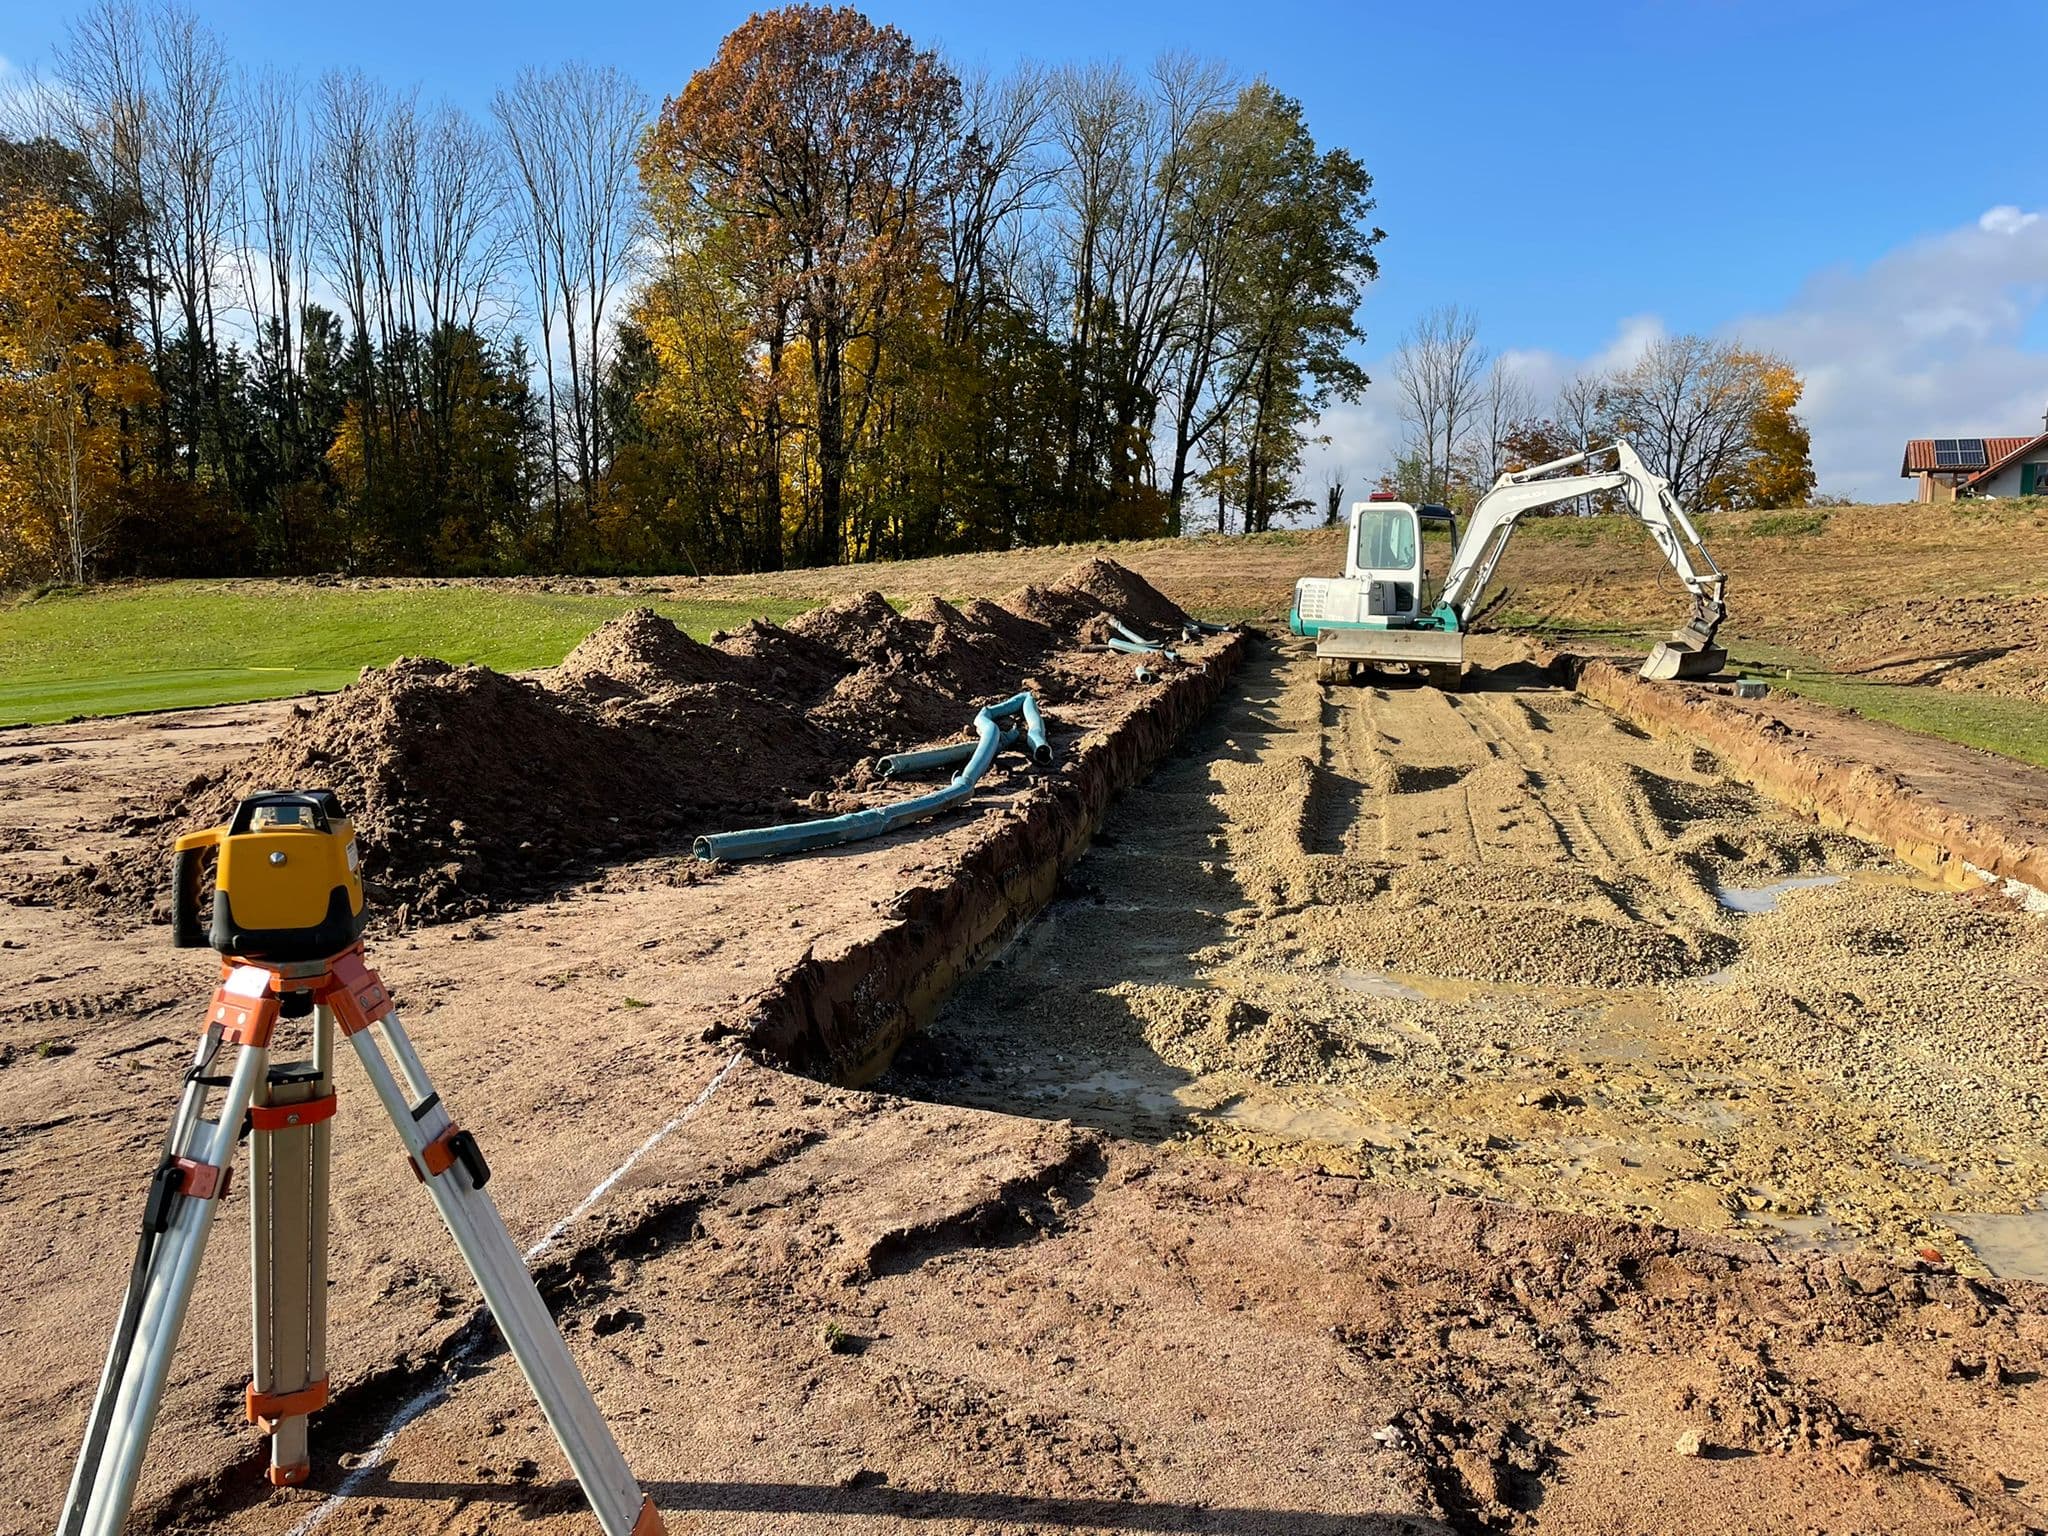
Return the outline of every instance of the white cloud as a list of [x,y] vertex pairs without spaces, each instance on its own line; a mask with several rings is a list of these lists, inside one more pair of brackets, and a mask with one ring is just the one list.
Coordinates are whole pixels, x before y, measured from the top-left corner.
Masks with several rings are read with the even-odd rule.
[[[2000,205],[1985,212],[1978,221],[1979,228],[1987,233],[1998,234],[2015,234],[2038,222],[2041,216],[2038,212],[2025,212],[2012,205]],[[4,65],[4,60],[0,60],[0,65]]]
[[[1802,413],[1810,429],[1820,488],[1877,502],[1902,499],[1910,488],[1897,475],[1903,442],[1910,437],[2020,434],[2040,430],[2048,403],[2048,351],[2029,339],[2029,328],[2048,313],[2048,217],[2041,211],[2000,204],[1966,225],[1908,242],[1864,266],[1820,269],[1784,307],[1735,317],[1718,333],[1786,355],[1807,381]],[[1368,366],[1376,381],[1366,400],[1327,411],[1321,427],[1331,442],[1310,452],[1303,484],[1314,495],[1330,465],[1342,466],[1348,484],[1366,484],[1391,462],[1401,436],[1390,358]],[[1494,343],[1539,399],[1546,401],[1574,370],[1624,367],[1667,330],[1658,315],[1623,317],[1609,342],[1585,358]]]
[[1727,332],[1786,355],[1807,379],[1803,414],[1812,431],[1815,464],[1822,488],[1867,499],[1898,500],[1908,491],[1897,471],[1907,437],[2018,434],[2039,430],[2048,400],[2048,352],[2028,344],[2028,326],[2048,303],[2048,221],[2038,212],[2000,205],[1969,225],[1909,242],[1862,268],[1835,268],[1814,275],[1784,309],[1741,317]]

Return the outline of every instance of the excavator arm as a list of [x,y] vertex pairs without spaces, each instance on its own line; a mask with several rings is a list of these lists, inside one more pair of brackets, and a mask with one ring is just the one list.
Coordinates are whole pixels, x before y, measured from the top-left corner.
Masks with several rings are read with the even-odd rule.
[[[1697,677],[1720,671],[1726,651],[1713,645],[1714,636],[1725,614],[1725,577],[1702,545],[1697,530],[1663,478],[1652,473],[1626,441],[1502,475],[1479,502],[1456,549],[1439,599],[1438,614],[1460,629],[1466,627],[1478,607],[1520,517],[1529,511],[1595,492],[1620,491],[1629,509],[1646,527],[1692,596],[1691,620],[1658,646],[1641,670],[1646,678]],[[1612,453],[1616,464],[1611,470],[1558,474]]]

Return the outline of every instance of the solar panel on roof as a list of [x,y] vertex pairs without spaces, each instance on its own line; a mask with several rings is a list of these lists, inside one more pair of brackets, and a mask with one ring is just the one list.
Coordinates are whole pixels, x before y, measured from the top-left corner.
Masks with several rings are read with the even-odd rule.
[[1978,469],[1986,467],[1988,461],[1984,439],[1938,439],[1933,442],[1936,469]]

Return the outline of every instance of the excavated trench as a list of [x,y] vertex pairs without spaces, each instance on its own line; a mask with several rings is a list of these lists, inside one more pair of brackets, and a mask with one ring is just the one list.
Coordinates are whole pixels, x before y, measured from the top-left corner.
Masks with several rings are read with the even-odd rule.
[[1579,695],[1556,670],[1515,663],[1479,672],[1462,695],[1415,687],[1319,689],[1303,648],[1265,646],[1246,660],[1234,691],[1107,820],[1050,905],[907,1042],[879,1086],[908,1095],[1083,1124],[1251,1163],[1307,1166],[1392,1187],[1744,1234],[1781,1246],[1926,1251],[2002,1275],[2047,1279],[2048,924],[1983,888],[1961,892],[1864,840],[1767,801],[1700,745],[1656,735]]

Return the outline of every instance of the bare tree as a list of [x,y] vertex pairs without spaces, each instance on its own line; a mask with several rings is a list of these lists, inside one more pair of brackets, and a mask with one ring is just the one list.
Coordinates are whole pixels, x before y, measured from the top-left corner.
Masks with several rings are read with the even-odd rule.
[[[1605,376],[1595,372],[1580,371],[1569,377],[1559,389],[1554,407],[1554,417],[1559,429],[1577,452],[1588,452],[1611,434],[1608,428],[1609,397],[1610,385]],[[1575,513],[1580,516],[1591,515],[1596,508],[1593,496],[1575,498]]]
[[[162,304],[165,287],[159,269],[153,207],[146,186],[146,165],[155,161],[156,105],[149,28],[133,0],[94,0],[72,22],[54,56],[54,90],[37,93],[36,108],[53,119],[60,136],[86,160],[108,200],[103,229],[114,313],[122,318],[138,308],[142,314],[152,375],[163,377],[166,340]],[[159,469],[169,470],[171,442],[167,415],[156,413],[155,453]],[[133,225],[133,242],[123,239]]]
[[[237,111],[245,126],[236,167],[241,226],[235,243],[235,267],[241,282],[241,300],[252,321],[259,364],[269,364],[265,397],[270,452],[285,482],[304,475],[303,359],[299,309],[307,302],[311,269],[311,193],[307,150],[296,82],[272,72],[242,82]],[[272,485],[267,502],[286,560],[296,559],[298,531],[292,526],[289,498],[282,483]]]
[[1659,340],[1611,383],[1611,401],[1614,421],[1647,463],[1668,481],[1679,501],[1688,504],[1699,502],[1712,487],[1729,483],[1752,447],[1755,418],[1766,400],[1765,380],[1752,357],[1734,345],[1697,336],[1683,336]]
[[1236,84],[1222,65],[1179,53],[1162,56],[1151,69],[1151,90],[1129,177],[1113,213],[1104,279],[1124,336],[1112,411],[1118,452],[1141,458],[1148,478],[1157,479],[1151,450],[1166,370],[1182,333],[1184,308],[1198,253],[1175,226],[1195,163],[1194,142],[1199,124],[1228,106]]
[[[596,403],[613,342],[609,310],[628,277],[639,208],[635,160],[651,104],[639,87],[615,68],[572,63],[549,72],[529,68],[493,99],[492,111],[503,139],[514,240],[526,268],[548,376],[551,442],[559,462],[566,427],[568,465],[579,485],[587,516],[595,507],[597,478],[609,449]],[[561,398],[556,380],[557,338],[567,357],[567,400]],[[559,466],[553,474],[558,526],[561,490]]]
[[[311,233],[313,243],[340,298],[348,328],[348,368],[352,407],[360,414],[365,491],[374,491],[382,476],[377,394],[371,377],[373,356],[379,343],[384,270],[382,131],[386,108],[384,91],[359,71],[323,74],[316,92],[312,117]],[[357,534],[352,525],[347,531],[352,544]]]
[[1198,123],[1229,104],[1234,80],[1220,65],[1170,53],[1156,62],[1142,87],[1118,65],[1066,71],[1057,83],[1054,133],[1066,162],[1058,179],[1064,206],[1064,256],[1072,286],[1074,388],[1068,450],[1070,478],[1084,457],[1079,420],[1088,379],[1108,382],[1108,441],[1091,447],[1111,455],[1110,478],[1117,487],[1131,484],[1138,470],[1156,479],[1151,449],[1165,371],[1180,332],[1183,302],[1195,253],[1174,228],[1191,169],[1190,145]]
[[[965,79],[962,88],[962,145],[958,178],[947,190],[945,228],[949,300],[942,336],[951,345],[970,337],[990,304],[1023,267],[1020,249],[1028,219],[1043,207],[1054,172],[1042,151],[1046,142],[1052,85],[1044,71],[1028,64],[998,82],[982,72]],[[999,296],[1014,303],[1021,295],[1005,290]]]
[[1129,147],[1146,113],[1136,86],[1120,65],[1093,65],[1063,71],[1056,81],[1053,132],[1061,156],[1057,181],[1061,207],[1059,240],[1071,298],[1067,320],[1071,357],[1071,379],[1068,392],[1062,505],[1071,509],[1089,466],[1106,445],[1084,440],[1094,423],[1087,405],[1087,382],[1096,374],[1096,354],[1107,317],[1099,288],[1111,222],[1135,172]]
[[1326,526],[1335,526],[1343,522],[1345,483],[1341,469],[1332,469],[1327,474],[1324,489],[1324,522]]
[[[201,415],[208,406],[219,412],[217,300],[231,222],[234,154],[236,147],[231,68],[219,39],[184,8],[168,3],[152,15],[151,35],[155,80],[154,127],[142,156],[144,197],[156,214],[152,222],[160,265],[184,328],[185,405],[189,416],[187,443],[197,445]],[[197,475],[199,454],[188,454],[187,476]]]
[[1510,456],[1508,441],[1515,429],[1526,421],[1532,412],[1534,398],[1522,378],[1509,366],[1505,358],[1495,357],[1486,371],[1475,412],[1469,449],[1473,483],[1482,492],[1493,485],[1506,468]]
[[1401,416],[1409,438],[1405,449],[1422,467],[1424,492],[1431,500],[1448,501],[1454,470],[1468,443],[1483,393],[1481,382],[1488,356],[1477,340],[1477,317],[1454,305],[1428,311],[1405,335],[1394,361],[1401,398]]
[[501,162],[506,178],[506,203],[514,233],[514,243],[526,270],[540,340],[547,405],[548,467],[553,517],[553,544],[559,555],[564,535],[561,413],[557,396],[552,295],[557,291],[556,258],[565,248],[564,198],[565,154],[558,142],[559,125],[552,107],[553,88],[548,75],[530,67],[493,97],[492,110],[505,150]]
[[238,110],[245,127],[237,169],[243,221],[235,253],[245,307],[261,329],[266,320],[275,327],[275,345],[284,375],[295,378],[299,365],[295,310],[306,301],[311,255],[311,205],[307,155],[296,82],[272,72],[243,82]]

